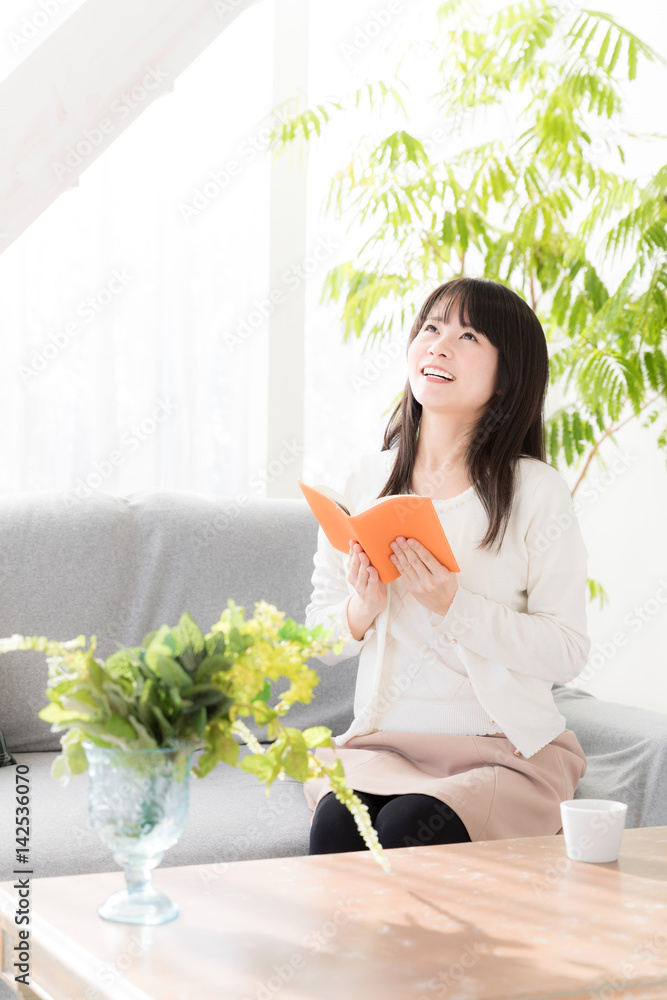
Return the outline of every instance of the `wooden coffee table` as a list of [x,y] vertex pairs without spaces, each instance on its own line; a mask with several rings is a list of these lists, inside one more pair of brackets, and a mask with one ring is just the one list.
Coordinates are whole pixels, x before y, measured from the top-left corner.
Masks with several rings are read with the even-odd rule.
[[[590,864],[568,861],[561,836],[389,850],[393,873],[385,874],[368,853],[286,858],[155,870],[153,882],[179,904],[182,914],[170,924],[149,928],[107,923],[96,915],[96,907],[124,881],[121,873],[32,879],[31,970],[33,990],[22,995],[55,1000],[333,1000],[436,1000],[440,998],[574,1000],[663,1000],[667,995],[667,827],[626,830],[618,863]],[[4,982],[13,983],[16,892],[7,882],[0,884]]]

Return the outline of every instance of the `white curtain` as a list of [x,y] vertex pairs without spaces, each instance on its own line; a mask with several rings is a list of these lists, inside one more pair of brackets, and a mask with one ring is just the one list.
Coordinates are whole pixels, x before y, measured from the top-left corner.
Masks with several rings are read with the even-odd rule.
[[[249,471],[263,467],[266,414],[266,328],[253,339],[253,353],[228,348],[230,337],[267,284],[268,210],[268,160],[251,146],[259,125],[271,107],[272,3],[262,3],[244,13],[177,80],[173,92],[156,100],[82,176],[79,187],[64,194],[0,257],[3,378],[0,490],[12,492],[68,488],[124,493],[134,489],[156,487],[234,494],[243,488]],[[228,169],[233,159],[240,164],[237,174]]]

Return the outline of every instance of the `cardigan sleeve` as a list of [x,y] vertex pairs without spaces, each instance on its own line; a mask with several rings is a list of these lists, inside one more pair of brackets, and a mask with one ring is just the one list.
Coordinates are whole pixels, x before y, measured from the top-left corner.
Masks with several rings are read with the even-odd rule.
[[[320,624],[332,630],[332,639],[337,640],[343,638],[347,639],[340,653],[329,652],[316,658],[327,665],[334,665],[357,655],[375,632],[375,627],[371,625],[361,640],[356,640],[352,637],[347,616],[347,606],[355,591],[346,579],[348,557],[334,548],[321,527],[318,528],[318,546],[313,558],[314,570],[311,580],[312,588],[311,600],[305,611],[307,628],[313,628]],[[350,470],[339,492],[345,496],[349,495],[352,473]]]
[[585,667],[591,643],[587,633],[586,614],[587,555],[567,483],[560,474],[544,474],[535,487],[525,538],[528,560],[526,593],[527,609],[521,612],[459,586],[445,617],[431,613],[430,620],[435,632],[443,633],[453,643],[464,665],[467,649],[495,664],[500,664],[510,671],[553,682],[565,683],[575,678]]

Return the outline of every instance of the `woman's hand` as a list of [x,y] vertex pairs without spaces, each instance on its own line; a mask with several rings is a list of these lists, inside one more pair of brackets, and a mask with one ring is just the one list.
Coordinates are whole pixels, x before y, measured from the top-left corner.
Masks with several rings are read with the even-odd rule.
[[371,565],[370,560],[360,544],[350,540],[350,557],[346,579],[352,584],[359,599],[358,608],[374,618],[386,608],[387,596],[386,585],[381,582],[377,570]]
[[406,539],[399,536],[392,545],[392,561],[399,570],[409,592],[428,610],[444,616],[448,611],[458,587],[457,575],[438,562],[425,546],[415,539]]

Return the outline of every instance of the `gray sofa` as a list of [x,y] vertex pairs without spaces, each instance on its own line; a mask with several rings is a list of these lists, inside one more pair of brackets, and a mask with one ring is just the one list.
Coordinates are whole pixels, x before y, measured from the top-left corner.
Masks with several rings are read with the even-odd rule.
[[[229,596],[252,613],[255,601],[265,599],[300,622],[308,602],[318,526],[304,500],[257,500],[241,504],[234,500],[173,491],[152,490],[119,497],[97,492],[81,501],[72,493],[32,493],[0,497],[0,638],[21,632],[66,640],[81,634],[98,636],[97,654],[105,658],[121,644],[137,644],[148,631],[164,623],[174,624],[186,608],[205,631],[217,620]],[[78,776],[65,788],[50,776],[50,765],[59,748],[59,737],[36,715],[45,702],[47,668],[43,654],[24,652],[0,655],[0,726],[17,761],[30,765],[31,801],[31,853],[35,877],[117,870],[118,866],[89,825],[87,810],[87,776]],[[209,864],[307,853],[310,819],[301,784],[291,779],[275,783],[269,796],[253,776],[221,764],[204,779],[191,778],[189,823],[178,844],[167,852],[163,865]],[[628,826],[667,825],[667,715],[607,703],[569,687],[555,686],[556,701],[589,757],[588,771],[577,790],[579,796],[623,799],[629,804]],[[297,726],[325,724],[336,734],[345,730],[351,721],[356,658],[331,668],[313,661],[322,678],[311,706],[296,706],[287,719]],[[14,767],[0,768],[0,880],[12,877]]]

